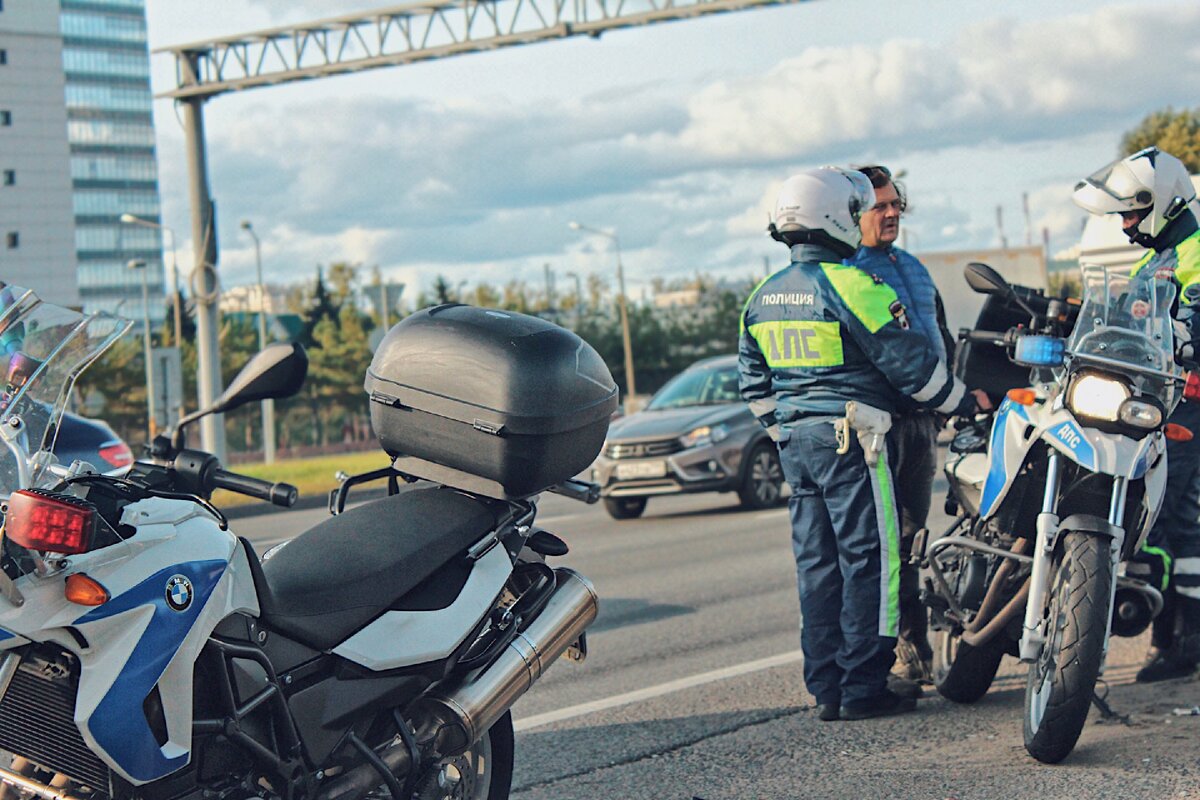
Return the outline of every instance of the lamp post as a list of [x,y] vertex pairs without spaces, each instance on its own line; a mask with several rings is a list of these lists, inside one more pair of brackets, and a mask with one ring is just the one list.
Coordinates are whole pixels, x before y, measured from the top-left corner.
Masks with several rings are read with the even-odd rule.
[[[120,221],[125,224],[142,226],[162,231],[170,236],[171,270],[173,293],[172,297],[174,330],[174,346],[179,349],[182,358],[182,315],[175,233],[171,227],[138,217],[130,213],[123,213],[120,217]],[[179,405],[177,411],[178,419],[182,419],[185,414],[185,407],[183,393],[179,393]]]
[[568,272],[567,276],[574,279],[576,291],[576,301],[575,305],[576,327],[577,332],[582,327],[582,315],[583,301],[581,284],[581,280],[579,274],[575,272]]
[[156,412],[154,398],[154,390],[153,367],[149,313],[148,309],[149,297],[147,271],[147,263],[142,260],[129,260],[126,265],[128,269],[139,270],[141,274],[143,309],[143,331],[148,420],[148,433],[151,441],[156,434]]
[[574,230],[584,231],[605,237],[612,241],[616,259],[619,290],[618,302],[621,319],[624,350],[625,369],[627,380],[627,393],[629,398],[633,398],[636,394],[634,369],[631,340],[628,318],[623,266],[621,261],[618,237],[616,233],[590,227],[575,221],[571,221],[568,226]]
[[[255,248],[259,305],[258,322],[260,351],[266,347],[266,330],[265,289],[262,272],[260,240],[249,220],[242,220],[239,226],[253,238]],[[261,401],[264,462],[268,464],[274,463],[276,452],[274,405],[273,400],[269,398]]]
[[175,235],[173,229],[167,226],[138,217],[130,213],[123,213],[119,219],[122,223],[146,227],[163,231],[170,236],[171,244],[171,268],[173,292],[174,334],[174,345],[180,348],[182,341],[182,315],[180,299]]

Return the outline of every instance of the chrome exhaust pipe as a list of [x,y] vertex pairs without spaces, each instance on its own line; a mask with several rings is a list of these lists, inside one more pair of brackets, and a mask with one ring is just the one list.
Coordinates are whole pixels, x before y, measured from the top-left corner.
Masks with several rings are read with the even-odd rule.
[[542,612],[516,637],[493,663],[477,675],[457,678],[436,685],[417,700],[411,710],[411,717],[418,727],[418,741],[432,744],[434,752],[442,758],[458,755],[470,747],[538,680],[555,660],[562,656],[596,618],[598,611],[598,599],[590,581],[568,568],[555,569],[557,586]]
[[78,800],[75,796],[63,788],[43,783],[10,770],[0,768],[0,782],[5,786],[14,788],[23,793],[30,793],[43,800]]

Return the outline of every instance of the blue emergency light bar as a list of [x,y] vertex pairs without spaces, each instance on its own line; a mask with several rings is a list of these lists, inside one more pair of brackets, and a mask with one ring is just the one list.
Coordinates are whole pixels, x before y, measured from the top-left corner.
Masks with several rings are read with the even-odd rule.
[[1026,335],[1018,338],[1016,344],[1013,361],[1020,364],[1032,367],[1045,367],[1060,366],[1064,361],[1065,342],[1062,338],[1040,335]]

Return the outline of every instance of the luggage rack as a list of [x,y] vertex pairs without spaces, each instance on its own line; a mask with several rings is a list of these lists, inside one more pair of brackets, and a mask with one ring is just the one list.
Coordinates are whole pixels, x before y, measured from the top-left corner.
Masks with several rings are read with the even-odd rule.
[[[332,516],[343,512],[350,492],[354,487],[386,478],[388,482],[388,496],[399,493],[401,479],[406,483],[413,483],[419,480],[427,480],[487,498],[511,501],[524,500],[533,495],[513,496],[506,492],[502,485],[495,481],[421,459],[408,456],[399,456],[389,466],[341,479],[339,487],[330,491],[329,502],[329,511]],[[589,504],[597,503],[600,498],[600,485],[591,482],[574,479],[569,479],[543,490]]]

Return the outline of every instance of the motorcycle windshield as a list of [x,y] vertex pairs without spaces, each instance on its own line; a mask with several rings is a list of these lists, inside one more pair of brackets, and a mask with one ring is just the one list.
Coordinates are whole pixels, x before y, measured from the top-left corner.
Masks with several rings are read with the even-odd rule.
[[0,284],[0,373],[5,377],[0,392],[0,476],[0,497],[6,498],[15,490],[45,482],[47,467],[55,462],[52,453],[61,417],[70,402],[75,383],[80,374],[129,329],[131,322],[104,314],[87,315],[42,301],[31,291],[15,286]]
[[1169,412],[1181,397],[1178,382],[1183,370],[1175,363],[1171,312],[1176,294],[1176,285],[1172,279],[1151,274],[1131,275],[1131,269],[1086,265],[1081,268],[1083,300],[1076,324],[1067,345],[1074,366],[1099,368],[1120,372],[1130,378],[1140,393],[1156,397]]

